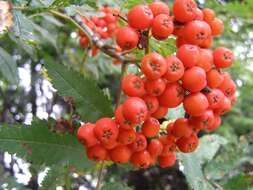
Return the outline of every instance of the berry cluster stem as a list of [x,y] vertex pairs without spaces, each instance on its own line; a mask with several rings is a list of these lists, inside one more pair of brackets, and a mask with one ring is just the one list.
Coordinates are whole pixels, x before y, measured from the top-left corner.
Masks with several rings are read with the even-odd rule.
[[103,175],[101,174],[103,174],[104,166],[104,161],[102,161],[98,172],[98,180],[96,185],[96,189],[94,190],[99,190],[100,188],[101,183]]

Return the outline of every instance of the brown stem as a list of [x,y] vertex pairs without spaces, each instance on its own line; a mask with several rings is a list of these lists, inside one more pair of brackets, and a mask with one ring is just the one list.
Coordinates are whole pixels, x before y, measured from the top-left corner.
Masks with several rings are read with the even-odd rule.
[[147,37],[146,35],[147,40],[146,38],[147,42],[146,40],[145,54],[148,54],[150,50],[149,47],[149,34],[150,30],[147,31]]
[[119,14],[114,14],[112,15],[120,18],[120,19],[127,23],[128,21],[126,18]]

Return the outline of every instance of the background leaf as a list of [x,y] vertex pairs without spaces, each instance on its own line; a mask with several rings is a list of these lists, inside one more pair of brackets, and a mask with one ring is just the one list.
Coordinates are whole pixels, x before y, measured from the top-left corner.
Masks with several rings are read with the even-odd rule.
[[199,143],[200,144],[197,150],[194,152],[190,154],[178,153],[178,158],[183,166],[183,172],[185,175],[189,183],[194,190],[215,190],[215,189],[206,179],[206,178],[203,173],[202,169],[202,165],[212,159],[215,155],[219,149],[221,145],[223,145],[227,143],[226,139],[220,136],[216,135],[207,135],[203,137],[202,137]]
[[13,84],[17,84],[18,82],[18,77],[17,66],[15,61],[11,56],[10,54],[5,51],[5,50],[0,47],[0,70],[2,74],[9,82]]
[[5,125],[0,127],[0,146],[1,150],[6,151],[12,154],[16,153],[18,156],[26,159],[33,162],[33,164],[50,166],[54,164],[61,164],[63,165],[68,164],[77,166],[83,168],[90,168],[93,166],[93,162],[87,160],[83,146],[78,142],[76,136],[68,134],[62,135],[54,133],[48,129],[48,123],[45,121],[37,121],[33,122],[31,126],[16,125],[10,126]]
[[108,117],[112,116],[112,110],[110,101],[108,99],[96,85],[94,80],[90,78],[82,76],[74,71],[69,69],[65,66],[48,61],[45,65],[48,71],[49,76],[52,80],[53,85],[58,91],[61,96],[71,96],[73,97],[79,114],[84,121],[89,121],[93,122],[102,117],[108,116]]

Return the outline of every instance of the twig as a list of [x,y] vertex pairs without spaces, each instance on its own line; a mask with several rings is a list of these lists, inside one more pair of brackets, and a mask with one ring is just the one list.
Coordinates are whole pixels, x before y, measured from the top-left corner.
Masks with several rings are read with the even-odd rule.
[[120,103],[122,90],[121,87],[122,80],[124,76],[127,69],[127,64],[122,63],[121,68],[120,84],[120,85],[116,95],[116,107],[114,108],[117,108],[118,107]]
[[82,29],[82,30],[87,36],[92,43],[94,45],[104,53],[114,58],[115,58],[124,63],[135,63],[138,61],[135,59],[128,58],[124,56],[116,52],[112,49],[108,49],[106,44],[105,44],[103,40],[101,40],[97,34],[92,31],[82,20],[82,17],[78,14],[75,15],[71,17]]
[[102,161],[100,168],[98,172],[98,179],[97,183],[96,188],[95,190],[99,190],[100,189],[100,185],[102,180],[102,175],[104,167],[104,162],[106,161]]

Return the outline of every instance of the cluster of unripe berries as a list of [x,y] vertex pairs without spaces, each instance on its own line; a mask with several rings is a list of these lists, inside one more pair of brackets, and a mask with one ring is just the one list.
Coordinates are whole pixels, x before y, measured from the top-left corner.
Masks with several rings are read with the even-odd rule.
[[[94,160],[110,160],[116,163],[126,163],[130,161],[135,168],[145,168],[157,163],[162,167],[170,167],[176,162],[176,150],[186,153],[194,152],[199,145],[198,134],[201,130],[212,131],[221,124],[220,116],[228,112],[236,99],[236,86],[228,73],[220,70],[230,67],[234,60],[233,53],[229,49],[222,47],[217,48],[213,51],[209,49],[212,37],[221,34],[223,30],[223,25],[221,21],[215,18],[213,11],[209,9],[199,10],[193,0],[175,0],[173,6],[174,19],[169,16],[169,8],[165,3],[155,2],[148,5],[137,5],[130,10],[127,17],[129,25],[119,29],[116,36],[117,44],[123,49],[131,49],[137,46],[140,31],[147,30],[151,31],[152,36],[159,40],[162,40],[173,34],[185,43],[178,43],[178,48],[176,54],[165,58],[159,54],[154,52],[144,55],[140,65],[141,71],[138,75],[132,74],[125,75],[121,83],[122,90],[127,97],[123,104],[119,105],[116,109],[114,118],[101,118],[94,124],[89,123],[81,126],[77,134],[78,138],[86,147],[88,158]],[[166,130],[160,129],[159,119],[165,118],[169,108],[176,108],[182,104],[186,113],[184,118],[179,118],[169,123]],[[176,29],[175,24],[180,27]]]

